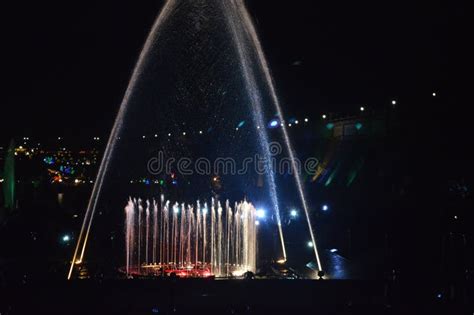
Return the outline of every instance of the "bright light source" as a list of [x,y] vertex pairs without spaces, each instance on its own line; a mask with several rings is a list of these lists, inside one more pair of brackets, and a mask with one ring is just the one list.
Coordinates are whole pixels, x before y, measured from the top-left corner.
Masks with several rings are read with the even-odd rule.
[[171,133],[168,133],[168,137],[172,136],[171,135]]
[[179,212],[179,208],[180,207],[177,206],[173,207],[173,209],[174,213],[178,214]]
[[183,132],[182,135],[185,136],[186,134],[186,132]]
[[396,105],[397,104],[396,100],[392,100],[391,104],[392,102],[392,105]]
[[256,212],[256,217],[260,219],[264,219],[266,215],[265,210],[263,209],[257,209]]
[[156,133],[155,135],[154,135],[156,139],[158,136]]
[[360,111],[362,112],[366,110],[365,109],[364,107],[360,107]]
[[275,120],[271,120],[269,125],[273,128],[278,126],[278,120],[274,119]]
[[291,127],[293,125],[290,123],[289,122],[288,127]]
[[331,249],[330,250],[331,253],[335,253],[339,251],[335,248]]
[[232,276],[236,277],[240,277],[244,275],[246,271],[246,269],[239,269],[237,270],[236,270],[232,272]]
[[203,208],[203,212],[202,210],[203,215],[206,215],[208,213],[208,209],[207,208]]
[[257,226],[261,225],[260,224],[260,223],[257,219],[255,222],[256,227]]
[[321,206],[323,207],[321,208],[324,212],[325,211],[329,210],[329,206],[325,204]]
[[324,113],[322,116],[322,119],[326,119],[327,117]]
[[433,97],[436,97],[437,95],[434,91],[432,94]]
[[292,210],[291,209],[290,214],[292,217],[297,217],[298,216],[298,212],[296,210]]
[[66,234],[66,235],[63,236],[62,239],[63,242],[69,242],[71,240],[70,236]]
[[308,240],[307,245],[308,247],[312,248],[313,246],[313,242],[309,241]]
[[278,264],[285,264],[286,260],[287,259],[280,259],[276,261]]
[[147,137],[144,135],[141,137],[144,139]]
[[295,124],[299,124],[299,121],[297,120],[295,120]]
[[456,219],[457,221],[458,217],[457,214],[456,216],[455,214],[454,219]]
[[305,118],[304,121],[307,122],[310,120],[307,118]]
[[203,132],[204,131],[199,131],[199,134],[202,134]]

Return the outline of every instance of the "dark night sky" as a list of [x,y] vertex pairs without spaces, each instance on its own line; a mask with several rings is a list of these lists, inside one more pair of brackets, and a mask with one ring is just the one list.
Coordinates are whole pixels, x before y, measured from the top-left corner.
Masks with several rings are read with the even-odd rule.
[[[299,0],[286,2],[266,1],[246,1],[255,20],[287,113],[316,115],[328,111],[343,112],[352,111],[362,105],[374,108],[386,106],[392,98],[398,99],[401,107],[404,103],[430,115],[431,110],[416,100],[428,97],[436,90],[451,114],[439,108],[434,111],[450,120],[463,115],[462,106],[468,101],[467,66],[469,41],[467,7],[464,3],[453,1],[423,3],[415,1],[308,1]],[[4,6],[1,19],[2,49],[1,65],[3,80],[1,103],[1,142],[13,136],[64,136],[105,135],[110,129],[135,62],[151,25],[161,6],[163,1],[131,1],[120,3],[100,1],[62,2],[58,4],[47,2],[18,1]],[[295,66],[294,61],[300,61],[301,65]]]

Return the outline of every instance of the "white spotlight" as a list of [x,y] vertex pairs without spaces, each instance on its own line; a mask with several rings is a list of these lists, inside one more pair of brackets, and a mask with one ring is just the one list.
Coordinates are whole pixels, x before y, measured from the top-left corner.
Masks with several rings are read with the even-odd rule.
[[264,209],[260,209],[256,210],[256,217],[260,219],[264,219],[266,215],[266,213]]

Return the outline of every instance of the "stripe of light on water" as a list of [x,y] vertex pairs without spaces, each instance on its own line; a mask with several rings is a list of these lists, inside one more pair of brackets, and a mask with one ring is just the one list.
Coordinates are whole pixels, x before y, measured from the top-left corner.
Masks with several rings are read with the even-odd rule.
[[175,4],[176,0],[168,0],[156,19],[143,48],[141,52],[137,63],[135,67],[122,102],[105,150],[100,166],[97,178],[88,205],[72,260],[67,279],[71,279],[74,266],[86,227],[87,229],[81,251],[79,262],[83,261],[84,254],[88,239],[99,196],[102,189],[103,182],[109,166],[110,160],[115,150],[115,144],[122,127],[124,117],[128,107],[129,100],[135,89],[136,83],[143,72],[144,66],[150,51],[154,47],[160,27],[171,11]]
[[[245,45],[241,30],[239,30],[235,20],[239,17],[233,14],[234,10],[226,6],[224,10],[227,15],[227,20],[230,26],[241,64],[241,68],[243,72],[245,84],[250,98],[252,102],[253,118],[256,126],[264,126],[264,120],[261,106],[262,102],[255,80],[255,75],[249,63],[248,51],[248,47]],[[270,195],[275,211],[282,250],[283,258],[286,261],[286,251],[283,233],[281,223],[280,212],[273,169],[271,163],[271,156],[268,137],[265,128],[257,128],[257,132],[259,137],[259,144],[266,160],[266,173],[270,191]]]
[[[271,96],[276,108],[278,117],[282,123],[284,121],[281,106],[274,87],[274,83],[268,65],[255,29],[252,22],[249,14],[242,0],[235,0],[237,7],[247,29],[249,36],[252,40],[258,55],[259,62],[264,74],[271,93]],[[321,264],[314,234],[312,227],[307,204],[300,176],[299,175],[293,150],[285,124],[283,124],[282,129],[286,146],[290,156],[290,158],[294,172],[294,176],[298,189],[300,197],[305,213],[308,226],[310,233],[311,239],[314,245],[313,249],[319,270],[323,270]]]

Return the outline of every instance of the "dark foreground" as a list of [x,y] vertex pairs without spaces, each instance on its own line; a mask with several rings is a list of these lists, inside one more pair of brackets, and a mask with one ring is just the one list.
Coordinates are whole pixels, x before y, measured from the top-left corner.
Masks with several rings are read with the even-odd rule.
[[0,303],[0,314],[197,314],[345,314],[473,314],[473,283],[466,283],[454,285],[444,284],[434,281],[430,283],[413,281],[404,283],[398,282],[345,281],[341,280],[234,280],[230,281],[197,279],[166,279],[164,280],[132,280],[102,281],[82,280],[19,286],[14,288],[1,288]]

